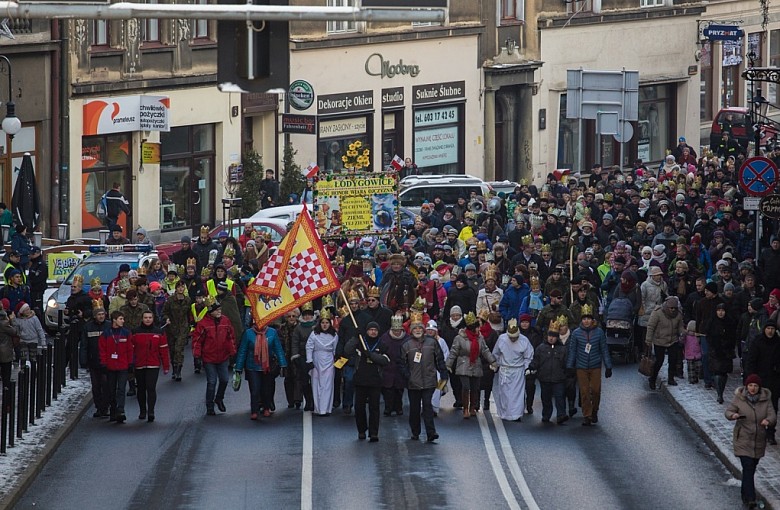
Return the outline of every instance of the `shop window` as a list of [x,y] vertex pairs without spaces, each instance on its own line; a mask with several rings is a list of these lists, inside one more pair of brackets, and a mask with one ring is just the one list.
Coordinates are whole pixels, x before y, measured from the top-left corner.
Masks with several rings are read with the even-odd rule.
[[[171,230],[189,228],[195,229],[202,224],[212,224],[214,205],[214,126],[210,124],[170,128],[169,132],[161,132],[161,153],[159,202],[160,206],[160,226],[162,230]],[[248,215],[255,213],[251,211]]]
[[715,87],[713,75],[714,75],[712,61],[712,43],[708,41],[702,44],[701,50],[700,65],[701,70],[700,93],[700,121],[710,121],[713,117],[713,91]]
[[424,173],[439,174],[448,174],[465,173],[462,167],[463,157],[463,104],[414,109],[414,162]]
[[560,99],[558,139],[557,168],[583,170],[578,168],[579,138],[580,121],[577,119],[569,119],[566,117],[567,103],[567,94],[561,94]]
[[740,75],[740,67],[743,59],[742,40],[737,41],[722,41],[722,48],[723,55],[722,62],[722,70],[721,107],[741,106],[741,96],[740,92],[743,81]]
[[[105,228],[97,213],[97,208],[100,200],[104,193],[111,189],[114,183],[119,183],[121,191],[131,204],[130,194],[131,136],[128,132],[114,135],[82,137],[82,231],[93,231]],[[123,212],[119,218],[119,224],[127,231],[130,224],[129,220]]]
[[350,144],[359,140],[364,148],[369,148],[371,154],[370,158],[371,166],[363,171],[371,171],[375,165],[377,154],[371,144],[372,139],[370,129],[371,117],[362,116],[356,117],[319,121],[318,160],[317,162],[321,170],[329,172],[343,170],[342,156],[346,154]]
[[666,156],[665,151],[674,146],[672,139],[673,135],[670,127],[674,121],[672,115],[674,100],[670,85],[640,86],[639,95],[639,111],[636,136],[637,142],[637,157],[645,162],[661,161]]
[[387,112],[383,113],[382,155],[382,168],[385,169],[389,167],[395,155],[403,156],[403,111],[396,111],[392,112]]
[[[355,21],[327,21],[327,32],[330,34],[336,33],[353,32],[357,31],[357,25]],[[355,0],[328,0],[327,5],[330,7],[355,7]]]

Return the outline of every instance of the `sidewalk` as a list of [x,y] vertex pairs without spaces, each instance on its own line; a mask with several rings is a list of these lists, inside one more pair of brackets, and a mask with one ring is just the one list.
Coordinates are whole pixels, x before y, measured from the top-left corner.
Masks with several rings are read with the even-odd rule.
[[35,420],[35,425],[28,425],[28,431],[24,433],[22,439],[15,438],[15,446],[7,449],[7,453],[0,456],[0,508],[12,508],[17,500],[37,475],[53,453],[74,427],[92,402],[90,378],[87,370],[79,370],[79,379],[75,381],[67,380],[67,384],[59,395],[57,400],[52,400],[51,405],[45,409],[40,418]]
[[[724,464],[737,478],[741,478],[741,468],[739,459],[733,455],[732,440],[733,423],[725,418],[724,411],[734,394],[735,389],[742,383],[737,370],[729,376],[724,396],[725,403],[721,405],[716,402],[716,390],[705,390],[703,380],[694,385],[688,383],[686,379],[678,379],[678,386],[669,387],[664,383],[660,386],[661,391],[673,406],[702,438]],[[766,454],[760,461],[755,477],[756,489],[760,499],[764,500],[767,508],[780,510],[780,446],[767,445]]]

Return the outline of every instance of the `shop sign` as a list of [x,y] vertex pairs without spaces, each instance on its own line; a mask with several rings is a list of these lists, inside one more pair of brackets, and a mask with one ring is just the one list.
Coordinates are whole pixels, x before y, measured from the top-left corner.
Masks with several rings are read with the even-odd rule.
[[710,24],[709,26],[703,29],[703,33],[704,37],[711,41],[736,41],[744,37],[744,31],[735,25],[720,25]]
[[351,236],[394,234],[398,232],[399,218],[396,174],[369,174],[335,175],[318,181],[315,188],[314,219],[322,238]]
[[125,96],[114,98],[103,98],[84,101],[83,110],[83,136],[139,131],[169,131],[170,98],[166,96]]
[[142,147],[142,163],[147,164],[159,164],[161,160],[161,143],[143,142]]
[[420,168],[441,165],[452,164],[458,162],[458,126],[453,126],[427,130],[415,131],[414,136],[414,161]]
[[243,165],[239,163],[233,162],[228,167],[228,176],[229,184],[241,184],[244,178]]
[[450,82],[432,84],[417,86],[413,86],[413,95],[412,102],[414,105],[447,101],[465,98],[465,81]]
[[353,118],[319,122],[319,136],[322,138],[340,138],[350,136],[366,134],[367,130],[367,121],[366,117]]
[[759,210],[762,215],[768,218],[775,219],[780,219],[780,195],[776,194],[771,194],[760,199]]
[[282,133],[306,134],[315,135],[317,134],[316,127],[316,116],[312,115],[288,114],[282,114]]
[[290,105],[294,108],[301,111],[306,110],[312,106],[315,96],[313,86],[308,82],[304,80],[297,80],[292,82],[288,91]]
[[382,89],[382,108],[396,107],[403,106],[405,98],[404,91],[404,87],[397,87],[391,88]]
[[48,280],[54,280],[58,282],[63,282],[65,279],[81,260],[84,256],[81,254],[70,252],[55,252],[47,254]]
[[366,60],[364,66],[365,72],[371,76],[380,76],[382,79],[387,78],[392,78],[398,75],[408,75],[412,77],[418,76],[420,72],[420,67],[415,64],[404,64],[403,59],[394,64],[387,60],[379,53],[372,53]]
[[450,106],[452,107],[435,108],[415,111],[414,122],[415,127],[421,127],[445,124],[457,123],[459,119],[457,106]]
[[373,90],[351,92],[326,95],[320,95],[317,99],[318,111],[319,115],[336,114],[350,112],[374,110],[373,97]]

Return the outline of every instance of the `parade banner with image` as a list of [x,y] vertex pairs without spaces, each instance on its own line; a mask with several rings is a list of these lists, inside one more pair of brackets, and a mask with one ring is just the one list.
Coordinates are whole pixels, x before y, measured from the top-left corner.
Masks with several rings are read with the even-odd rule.
[[315,187],[314,212],[314,220],[321,238],[360,236],[367,235],[397,234],[400,222],[398,204],[398,184],[397,175],[393,172],[334,175],[321,175]]
[[64,281],[65,279],[76,266],[81,261],[85,254],[82,254],[70,252],[57,252],[46,254],[48,270],[48,279],[60,282]]

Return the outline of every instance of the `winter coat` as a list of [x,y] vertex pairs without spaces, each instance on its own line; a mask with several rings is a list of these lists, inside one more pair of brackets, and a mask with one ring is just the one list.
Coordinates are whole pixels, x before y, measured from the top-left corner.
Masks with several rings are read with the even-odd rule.
[[726,320],[716,317],[710,322],[706,335],[706,340],[708,348],[708,363],[710,372],[717,375],[729,374],[733,369],[733,356],[735,340],[734,335],[734,331],[728,327]]
[[100,350],[99,345],[99,340],[103,332],[111,323],[105,320],[99,324],[95,320],[90,320],[86,322],[82,332],[81,340],[79,346],[79,360],[81,368],[88,368],[91,370],[97,370],[101,368]]
[[124,327],[117,329],[110,327],[104,330],[99,339],[100,364],[110,371],[120,371],[127,370],[132,363],[134,354],[130,330]]
[[659,286],[653,282],[651,276],[640,285],[641,295],[641,302],[644,308],[644,314],[638,317],[638,326],[647,327],[652,313],[654,312],[656,308],[660,308],[668,295],[666,283],[662,280]]
[[[448,357],[446,361],[447,369],[459,376],[480,377],[483,375],[482,364],[478,356],[473,364],[470,360],[471,343],[465,332],[456,336],[454,340]],[[497,361],[480,333],[478,338],[480,356],[491,364]]]
[[16,334],[16,330],[11,325],[7,315],[4,311],[0,311],[0,363],[11,363],[14,359],[14,349],[13,338]]
[[119,310],[123,313],[125,320],[125,327],[132,330],[140,326],[142,322],[143,313],[151,310],[147,306],[139,302],[138,306],[132,306],[128,304],[123,305]]
[[306,344],[316,321],[314,319],[310,324],[304,324],[303,322],[299,322],[292,334],[291,347],[291,351],[290,355],[291,361],[295,361],[295,359],[301,359],[305,363],[306,349]]
[[166,332],[170,338],[181,339],[186,338],[190,332],[189,317],[191,306],[191,299],[185,295],[180,300],[175,294],[165,302],[163,307],[162,320],[164,325],[166,320],[170,320],[170,324],[166,328]]
[[170,356],[166,334],[159,327],[142,325],[134,330],[132,336],[132,342],[134,353],[134,360],[135,368],[158,368],[162,366],[163,370],[167,373],[170,367]]
[[701,360],[702,358],[701,340],[697,335],[688,333],[685,337],[684,342],[684,360]]
[[[410,390],[434,389],[437,385],[439,376],[443,379],[449,379],[442,350],[437,340],[425,334],[420,340],[411,337],[402,345],[399,360],[400,369],[407,381],[407,385]],[[421,354],[420,362],[415,362],[415,357],[417,353]]]
[[[572,333],[567,345],[568,349],[567,356],[567,368],[586,369],[592,369],[601,368],[602,362],[606,368],[612,369],[612,361],[608,348],[605,333],[599,328],[595,326],[589,329],[582,327],[575,329]],[[590,352],[586,352],[586,346],[590,343]]]
[[773,337],[769,338],[763,333],[750,343],[748,350],[744,358],[744,374],[756,374],[760,376],[762,380],[763,386],[767,388],[774,393],[780,391],[780,336],[776,333]]
[[192,250],[195,254],[197,261],[197,268],[199,272],[204,267],[208,266],[210,253],[214,249],[218,254],[220,249],[220,245],[209,237],[205,242],[201,242],[200,238],[196,239],[192,244]]
[[399,366],[402,345],[412,337],[404,332],[400,338],[394,338],[389,331],[381,336],[381,342],[384,347],[384,353],[388,356],[390,363],[384,369],[382,375],[382,386],[385,388],[392,388],[401,389],[405,388],[405,380]]
[[[505,322],[511,319],[518,319],[521,305],[523,301],[530,293],[530,287],[524,283],[518,289],[511,285],[507,287],[499,304],[499,310]],[[464,308],[464,315],[466,312]],[[447,304],[449,305],[449,300]]]
[[763,282],[766,288],[769,289],[780,288],[780,250],[775,251],[771,247],[765,249],[761,254],[759,261],[759,268],[763,277]]
[[549,342],[544,342],[535,349],[531,369],[537,371],[536,377],[540,382],[553,383],[565,382],[566,378],[566,366],[568,354],[567,347],[557,340],[555,344],[549,344]]
[[[243,333],[243,324],[241,320],[238,304],[235,296],[228,292],[225,293],[225,294],[218,298],[222,308],[223,316],[228,319],[233,328],[234,338],[237,343]],[[236,349],[238,345],[236,342]]]
[[[235,364],[235,370],[240,371],[244,370],[258,372],[263,372],[261,364],[257,362],[254,355],[257,333],[254,328],[249,328],[243,333]],[[287,367],[287,362],[281,342],[275,329],[269,327],[266,331],[266,335],[269,357],[275,357],[279,367]],[[269,360],[269,370],[274,363]]]
[[46,348],[46,337],[40,322],[37,316],[33,314],[27,317],[16,317],[14,321],[14,326],[16,330],[16,335],[25,343],[36,343],[39,350]]
[[734,397],[724,412],[727,419],[732,420],[732,414],[738,414],[745,417],[735,421],[733,436],[733,447],[735,456],[743,456],[758,459],[764,456],[766,447],[766,428],[760,424],[765,419],[769,422],[770,427],[776,425],[777,417],[771,402],[771,392],[766,388],[760,388],[758,402],[754,405],[746,399],[747,388],[743,386],[736,389]]
[[568,322],[569,328],[573,329],[577,327],[577,323],[574,322],[574,317],[568,308],[563,305],[556,305],[548,304],[540,312],[536,322],[536,327],[542,331],[546,331],[550,323],[562,315],[566,317]]
[[452,307],[456,305],[460,307],[464,316],[470,312],[476,313],[476,306],[477,294],[472,288],[467,285],[460,289],[459,289],[453,284],[448,293],[444,313],[444,317],[449,317],[449,312]]
[[197,325],[192,337],[192,344],[193,356],[196,358],[201,358],[204,363],[218,364],[228,360],[229,357],[236,354],[236,344],[233,327],[227,317],[221,317],[218,322],[208,313]]
[[667,315],[664,311],[663,307],[658,307],[651,314],[647,323],[647,330],[645,340],[646,345],[656,345],[662,347],[669,347],[678,342],[681,334],[684,332],[682,314],[678,311],[674,317]]
[[390,359],[387,354],[385,346],[378,337],[373,339],[365,337],[367,352],[358,338],[354,338],[347,343],[346,352],[356,352],[356,366],[353,381],[354,385],[367,387],[380,388],[383,386],[383,368],[390,364]]

